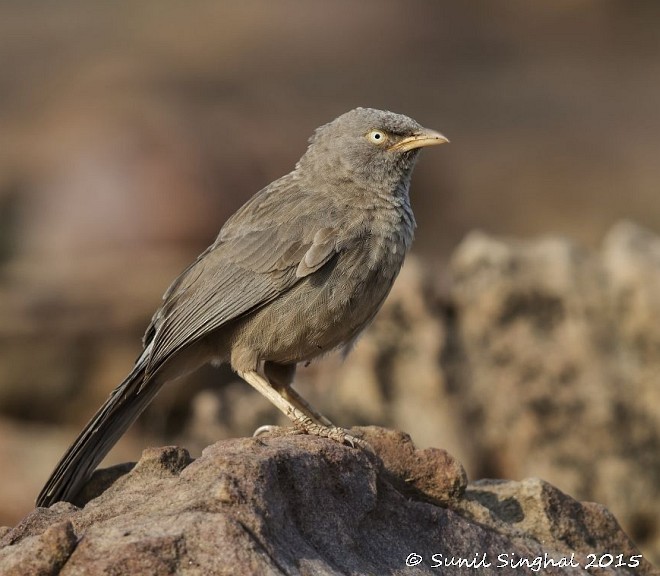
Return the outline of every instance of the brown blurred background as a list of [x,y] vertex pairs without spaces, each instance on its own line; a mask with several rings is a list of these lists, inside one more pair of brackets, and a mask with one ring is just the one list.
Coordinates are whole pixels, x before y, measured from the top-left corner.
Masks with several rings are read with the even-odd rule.
[[[446,264],[453,249],[472,228],[523,238],[551,233],[565,235],[584,246],[595,247],[614,222],[626,217],[660,232],[660,4],[654,1],[562,0],[547,3],[512,0],[301,1],[159,2],[1,2],[0,7],[0,458],[0,525],[13,523],[30,510],[34,496],[70,440],[112,388],[122,379],[139,351],[141,334],[170,280],[214,238],[225,218],[260,187],[293,168],[314,128],[356,105],[400,111],[449,136],[452,145],[424,153],[414,176],[412,200],[419,224],[415,248],[440,290],[447,284]],[[254,421],[271,421],[276,415],[226,371],[208,369],[183,384],[169,387],[107,461],[135,459],[146,445],[185,442],[194,453],[213,437],[250,433]],[[420,444],[445,445],[445,438],[420,434]],[[333,414],[331,392],[321,398],[321,409]],[[247,408],[261,412],[246,421],[235,416]],[[196,434],[206,422],[214,432]],[[212,391],[225,386],[224,396]]]

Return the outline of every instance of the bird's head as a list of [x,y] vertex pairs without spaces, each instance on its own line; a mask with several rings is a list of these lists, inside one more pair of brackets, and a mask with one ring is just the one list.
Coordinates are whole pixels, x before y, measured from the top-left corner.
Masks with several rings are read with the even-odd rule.
[[334,184],[349,181],[367,188],[373,187],[374,183],[394,189],[408,180],[420,150],[424,147],[446,143],[448,139],[438,132],[425,128],[409,117],[391,112],[368,108],[356,108],[317,129],[312,137],[307,151],[298,164],[298,170],[313,173],[316,180]]

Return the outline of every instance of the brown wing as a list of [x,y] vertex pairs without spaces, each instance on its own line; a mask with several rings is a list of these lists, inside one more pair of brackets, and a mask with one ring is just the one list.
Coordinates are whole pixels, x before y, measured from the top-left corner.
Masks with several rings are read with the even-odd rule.
[[[309,216],[313,201],[309,195],[299,192],[293,187],[284,189],[280,186],[273,191],[268,188],[255,197],[227,222],[215,243],[178,277],[165,294],[163,304],[154,317],[145,337],[145,345],[152,344],[146,374],[154,373],[162,363],[174,353],[226,323],[264,306],[291,288],[304,277],[322,267],[337,251],[336,230],[331,227],[318,228]],[[273,201],[275,195],[280,196],[281,202]]]

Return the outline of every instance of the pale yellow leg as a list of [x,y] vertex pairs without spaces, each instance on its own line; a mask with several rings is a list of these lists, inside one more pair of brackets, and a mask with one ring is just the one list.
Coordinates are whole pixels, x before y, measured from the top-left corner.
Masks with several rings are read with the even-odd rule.
[[295,389],[290,386],[287,386],[279,390],[279,391],[288,401],[302,412],[313,421],[320,425],[328,427],[334,427],[333,423],[326,417],[322,414],[316,411]]
[[318,424],[325,426],[333,426],[332,422],[313,408],[292,386],[296,370],[296,364],[280,364],[270,361],[266,361],[263,366],[263,374],[274,389],[287,399],[292,404],[308,417]]
[[[296,428],[308,434],[332,439],[340,443],[347,443],[354,447],[365,445],[364,441],[352,436],[344,429],[330,425],[315,422],[315,419],[306,413],[306,409],[310,409],[308,403],[294,391],[294,396],[298,401],[302,400],[302,406],[297,406],[288,398],[273,387],[264,376],[255,371],[238,372],[239,376],[256,389],[291,420]],[[288,388],[289,393],[293,390]],[[312,409],[312,414],[316,414]]]

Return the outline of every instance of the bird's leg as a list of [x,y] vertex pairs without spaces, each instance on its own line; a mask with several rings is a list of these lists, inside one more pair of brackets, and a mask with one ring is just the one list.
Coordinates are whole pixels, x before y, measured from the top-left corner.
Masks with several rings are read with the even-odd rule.
[[329,419],[322,414],[316,411],[295,389],[290,386],[288,386],[280,390],[280,393],[284,396],[294,405],[308,416],[312,420],[318,424],[327,427],[333,427],[334,425]]
[[331,421],[312,407],[292,386],[296,368],[296,364],[279,364],[268,361],[264,363],[264,374],[270,383],[281,395],[302,412],[310,419],[317,424],[328,427],[334,426]]
[[330,438],[340,443],[346,443],[352,446],[367,446],[364,441],[351,435],[345,430],[341,428],[332,426],[327,426],[316,422],[293,404],[271,385],[265,377],[255,371],[249,371],[245,372],[239,371],[238,375],[263,395],[289,418],[293,423],[295,427],[307,434]]

